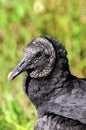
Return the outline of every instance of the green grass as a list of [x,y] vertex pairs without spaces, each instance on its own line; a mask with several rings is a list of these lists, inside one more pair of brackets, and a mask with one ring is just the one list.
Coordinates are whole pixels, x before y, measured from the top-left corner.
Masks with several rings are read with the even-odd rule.
[[57,38],[63,43],[64,43],[66,48],[68,52],[69,63],[73,74],[77,75],[80,77],[85,77],[86,75],[86,1],[84,0],[73,0],[66,2],[66,0],[24,0],[26,1],[21,0],[17,1],[18,0],[11,1],[13,0],[0,0],[0,130],[32,130],[36,119],[36,111],[34,107],[31,103],[28,98],[23,91],[22,85],[23,83],[23,78],[24,74],[23,74],[16,79],[11,83],[8,83],[7,78],[8,73],[10,72],[18,61],[18,60],[22,58],[22,51],[25,45],[34,37],[41,35],[49,35],[53,36]]

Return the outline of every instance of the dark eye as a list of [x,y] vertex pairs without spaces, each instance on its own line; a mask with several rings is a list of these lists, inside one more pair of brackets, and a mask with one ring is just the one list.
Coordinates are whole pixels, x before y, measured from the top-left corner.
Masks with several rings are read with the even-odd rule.
[[49,54],[45,54],[45,57],[48,58],[51,56]]
[[40,57],[41,56],[41,52],[38,52],[36,55],[36,57]]

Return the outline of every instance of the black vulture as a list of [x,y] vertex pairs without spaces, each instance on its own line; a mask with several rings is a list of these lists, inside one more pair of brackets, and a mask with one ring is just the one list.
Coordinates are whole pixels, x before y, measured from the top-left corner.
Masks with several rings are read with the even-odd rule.
[[24,49],[24,57],[9,74],[8,76],[8,80],[11,81],[21,73],[25,71],[26,71],[26,74],[24,80],[24,90],[27,95],[31,101],[35,106],[37,110],[37,120],[34,127],[34,130],[86,130],[86,79],[84,78],[79,78],[71,74],[68,63],[67,54],[67,53],[63,45],[58,41],[56,39],[49,36],[41,36],[33,39],[30,42]]

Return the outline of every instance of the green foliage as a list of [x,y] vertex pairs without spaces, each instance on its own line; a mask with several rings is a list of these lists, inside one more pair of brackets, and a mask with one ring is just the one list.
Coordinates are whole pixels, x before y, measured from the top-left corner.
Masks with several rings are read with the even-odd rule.
[[30,102],[27,97],[24,93],[22,89],[22,75],[11,83],[10,85],[7,80],[7,76],[8,74],[15,65],[18,60],[22,57],[22,50],[23,48],[26,44],[28,42],[34,37],[41,35],[50,35],[55,37],[64,44],[68,51],[68,57],[72,72],[81,77],[86,75],[86,39],[85,41],[86,33],[86,1],[84,0],[73,0],[69,1],[63,0],[24,0],[26,1],[20,0],[13,0],[15,1],[9,0],[0,0],[0,130],[26,130],[30,130],[33,128],[36,117],[36,113],[34,107]]

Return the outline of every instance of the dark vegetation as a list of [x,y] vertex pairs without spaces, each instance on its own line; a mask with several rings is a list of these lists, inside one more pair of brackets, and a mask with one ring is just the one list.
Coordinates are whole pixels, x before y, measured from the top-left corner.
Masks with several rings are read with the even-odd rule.
[[38,0],[32,1],[34,0],[24,0],[26,1],[21,0],[17,1],[17,0],[12,1],[8,0],[1,0],[0,3],[0,57],[0,130],[10,130],[8,129],[17,130],[28,130],[32,129],[35,121],[35,117],[34,108],[32,104],[30,103],[25,95],[22,90],[22,82],[20,82],[22,78],[22,76],[18,78],[12,83],[10,85],[7,81],[7,76],[9,72],[13,67],[18,60],[22,55],[21,51],[25,44],[29,41],[34,37],[40,35],[44,35],[46,34],[51,35],[57,38],[63,43],[64,43],[68,51],[68,56],[71,69],[72,72],[80,77],[85,77],[86,75],[86,21],[86,1],[84,0],[76,0],[67,1],[67,2],[63,0],[43,0],[45,1]]

